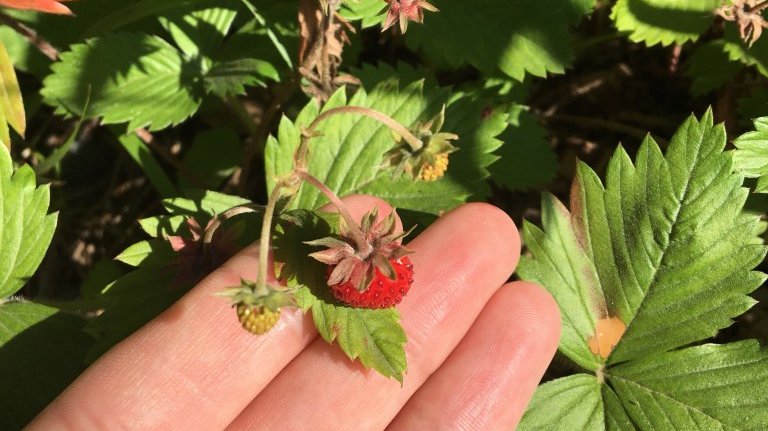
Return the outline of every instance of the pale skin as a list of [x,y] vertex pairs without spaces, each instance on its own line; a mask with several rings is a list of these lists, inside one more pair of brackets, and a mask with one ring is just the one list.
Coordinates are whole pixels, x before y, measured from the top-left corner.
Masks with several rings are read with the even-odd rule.
[[[216,292],[239,283],[240,278],[256,278],[258,247],[249,247],[206,278],[168,310],[108,352],[77,379],[28,426],[28,430],[205,430],[228,429],[301,430],[305,429],[374,430],[448,429],[453,430],[511,430],[516,426],[557,347],[560,331],[560,316],[554,300],[543,288],[527,282],[506,282],[515,269],[520,253],[520,238],[514,223],[501,211],[487,204],[468,204],[448,213],[409,243],[416,274],[411,291],[398,307],[409,339],[406,347],[408,366],[403,385],[364,368],[318,336],[311,319],[294,309],[283,310],[281,322],[265,336],[258,337],[243,331],[233,311]],[[369,196],[353,196],[343,199],[356,219],[375,205],[383,217],[391,210],[387,204]]]

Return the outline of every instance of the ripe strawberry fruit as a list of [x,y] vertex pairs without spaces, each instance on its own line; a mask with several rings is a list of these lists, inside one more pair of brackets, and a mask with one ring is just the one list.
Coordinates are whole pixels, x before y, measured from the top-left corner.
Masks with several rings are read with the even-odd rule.
[[[406,256],[398,259],[393,259],[389,261],[395,271],[396,276],[394,280],[390,279],[377,268],[374,276],[367,288],[361,291],[357,290],[350,280],[330,286],[335,297],[342,302],[357,308],[390,308],[400,303],[403,298],[408,292],[413,281],[413,266],[409,258]],[[328,276],[333,272],[334,267],[329,267]]]
[[349,217],[341,217],[340,237],[328,237],[306,243],[327,248],[309,255],[315,259],[328,265],[327,283],[336,298],[350,306],[362,308],[389,308],[400,302],[409,289],[413,281],[413,266],[407,256],[410,252],[398,242],[409,232],[397,232],[394,211],[383,220],[377,221],[377,209],[363,216],[359,226]]

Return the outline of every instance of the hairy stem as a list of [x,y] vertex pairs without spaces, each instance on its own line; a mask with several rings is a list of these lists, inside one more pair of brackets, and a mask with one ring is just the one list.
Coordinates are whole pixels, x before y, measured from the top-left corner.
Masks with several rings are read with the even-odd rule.
[[275,186],[269,197],[262,224],[259,247],[259,255],[258,272],[255,293],[259,295],[268,293],[267,285],[268,267],[268,258],[270,247],[272,220],[273,222],[277,201],[279,200],[281,192],[286,183],[281,179]]
[[366,240],[365,236],[359,226],[359,222],[354,219],[346,206],[334,192],[318,179],[302,169],[297,169],[295,172],[300,178],[316,188],[327,197],[332,204],[336,207],[346,223],[355,243],[357,244],[359,252],[365,256],[369,255],[372,251],[372,246]]
[[398,134],[405,140],[414,152],[420,150],[423,146],[423,142],[415,136],[404,126],[392,118],[385,114],[370,108],[355,106],[344,106],[327,110],[316,117],[305,130],[299,147],[296,154],[296,160],[303,168],[306,161],[308,146],[308,142],[314,135],[319,124],[332,116],[342,114],[359,114],[373,119],[385,125]]

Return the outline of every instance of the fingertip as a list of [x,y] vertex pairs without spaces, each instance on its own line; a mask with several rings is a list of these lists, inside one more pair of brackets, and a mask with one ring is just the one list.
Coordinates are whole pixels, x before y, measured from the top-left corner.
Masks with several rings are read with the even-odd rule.
[[[515,223],[504,211],[493,205],[485,203],[474,202],[465,204],[448,213],[445,218],[450,216],[462,220],[463,225],[476,231],[483,236],[479,240],[485,243],[486,247],[497,251],[497,256],[502,259],[511,272],[517,265],[521,251],[521,242],[519,232]],[[488,235],[489,231],[493,234]]]
[[526,281],[515,281],[505,285],[501,290],[508,300],[514,303],[518,309],[522,319],[526,319],[529,324],[521,326],[530,330],[526,335],[546,354],[553,355],[558,346],[561,332],[561,315],[558,305],[550,293],[539,285]]

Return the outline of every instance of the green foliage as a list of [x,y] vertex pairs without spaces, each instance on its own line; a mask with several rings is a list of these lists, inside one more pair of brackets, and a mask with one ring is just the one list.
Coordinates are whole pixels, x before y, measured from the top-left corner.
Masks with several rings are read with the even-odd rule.
[[58,106],[61,113],[82,114],[87,101],[90,96],[89,116],[100,116],[105,124],[116,124],[128,122],[128,130],[148,126],[152,131],[180,123],[196,111],[203,95],[203,91],[195,77],[202,75],[202,65],[186,60],[181,52],[159,37],[140,34],[119,33],[113,35],[92,39],[83,44],[74,45],[69,52],[63,53],[60,61],[53,66],[53,74],[44,81],[43,95],[47,103]]
[[629,39],[635,42],[642,42],[649,46],[660,44],[664,46],[683,43],[697,40],[702,33],[709,28],[714,20],[713,11],[723,3],[719,0],[618,0],[612,10],[611,16],[618,30],[623,32],[627,32]]
[[750,47],[740,39],[736,26],[731,25],[726,27],[723,39],[724,43],[724,49],[728,56],[733,61],[740,62],[747,66],[754,66],[763,76],[768,76],[768,40],[762,38],[756,42]]
[[239,138],[231,129],[221,128],[204,131],[197,135],[189,151],[185,156],[182,163],[188,175],[180,177],[180,183],[183,187],[190,188],[196,184],[211,189],[215,189],[235,171],[243,156],[243,148]]
[[476,0],[471,2],[457,1],[444,1],[434,3],[441,11],[426,17],[424,26],[413,25],[406,37],[409,46],[423,50],[429,56],[441,60],[454,67],[468,63],[489,74],[499,70],[520,82],[527,74],[543,77],[550,73],[563,73],[573,60],[573,53],[568,43],[563,43],[570,38],[568,29],[579,22],[583,15],[591,11],[595,0],[558,0],[554,2],[545,2],[537,0]]
[[49,403],[83,368],[85,351],[92,341],[81,330],[85,322],[79,317],[66,315],[53,308],[6,297],[18,292],[37,269],[51,241],[57,222],[57,214],[48,214],[49,187],[36,187],[34,171],[26,165],[15,171],[7,148],[0,144],[0,381],[0,403],[3,407],[0,413],[0,429],[20,429],[42,408]]
[[[250,204],[247,200],[214,192],[201,190],[187,190],[186,197],[166,199],[163,203],[169,215],[151,217],[140,221],[142,227],[153,239],[142,241],[128,247],[116,259],[136,269],[110,283],[88,299],[104,311],[91,321],[85,329],[97,339],[88,356],[89,361],[93,361],[115,344],[129,335],[170,306],[207,274],[225,261],[232,255],[257,239],[261,220],[261,213],[242,214],[224,222],[216,234],[220,238],[237,231],[236,241],[217,246],[205,256],[196,248],[194,238],[186,223],[189,218],[193,219],[204,228],[210,219],[236,206]],[[169,236],[176,236],[186,239],[185,249],[174,251],[169,241]]]
[[35,272],[43,257],[52,238],[58,217],[54,214],[47,214],[49,202],[49,190],[47,186],[36,188],[34,171],[30,167],[25,165],[15,172],[8,149],[0,144],[0,245],[0,298],[5,298],[17,292]]
[[[739,426],[734,412],[752,405],[754,392],[742,389],[760,384],[768,372],[765,356],[750,343],[675,349],[711,337],[755,303],[748,295],[765,280],[765,275],[751,270],[764,258],[766,249],[757,235],[761,228],[758,217],[741,212],[747,196],[740,175],[732,173],[731,156],[722,152],[726,143],[724,127],[714,125],[710,111],[700,120],[691,117],[679,128],[663,157],[658,145],[649,137],[641,144],[635,165],[621,146],[609,162],[605,187],[590,168],[580,163],[571,193],[571,212],[551,195],[545,195],[541,206],[544,231],[526,222],[522,236],[532,256],[522,258],[518,271],[522,277],[542,284],[554,295],[564,316],[560,350],[579,365],[608,380],[609,385],[599,390],[585,383],[587,378],[570,378],[594,396],[600,391],[603,405],[616,405],[614,392],[633,424],[641,429],[679,429]],[[569,382],[557,381],[544,386],[523,429],[543,427],[549,419],[536,414],[537,410],[574,400],[566,393]],[[593,345],[599,323],[615,317],[626,325],[626,332],[610,340],[610,351],[601,350]],[[609,429],[624,421],[613,406],[592,418],[588,429]],[[762,364],[744,374],[737,364],[742,362]],[[720,409],[710,400],[722,396],[731,409]],[[757,407],[752,413],[763,420],[768,411]],[[599,411],[601,402],[588,401]],[[729,386],[727,394],[720,387]]]
[[745,176],[751,178],[757,178],[757,183],[755,187],[755,192],[760,193],[768,193],[768,117],[762,117],[754,121],[755,131],[749,132],[741,136],[733,142],[737,149],[733,153],[734,168]]
[[692,78],[691,91],[694,95],[702,95],[719,88],[725,83],[734,77],[741,68],[740,64],[729,59],[728,55],[725,51],[725,42],[722,40],[717,40],[705,44],[697,48],[689,60],[687,74]]
[[[451,158],[451,163],[444,178],[433,182],[418,182],[397,175],[390,169],[383,168],[384,156],[396,143],[392,132],[385,126],[371,119],[353,115],[337,115],[320,124],[317,130],[322,134],[309,142],[311,157],[308,171],[340,195],[367,193],[377,195],[387,200],[396,207],[436,213],[454,207],[470,196],[484,196],[487,192],[487,186],[482,180],[488,176],[487,166],[497,159],[491,153],[502,143],[494,138],[506,128],[506,113],[493,112],[484,118],[482,114],[487,105],[482,100],[469,95],[455,94],[451,97],[447,88],[424,88],[424,82],[416,81],[400,89],[396,81],[389,80],[376,85],[370,93],[361,88],[348,102],[344,91],[340,90],[325,104],[323,110],[346,105],[368,107],[389,115],[408,127],[429,120],[447,103],[446,119],[442,130],[460,135],[455,144],[459,149]],[[301,129],[307,126],[321,111],[316,103],[310,102],[293,122],[283,117],[277,137],[269,139],[265,157],[270,190],[277,177],[290,171],[293,165],[293,155],[300,142]],[[292,208],[317,208],[326,202],[321,194],[313,188],[303,187],[292,204]]]
[[536,121],[535,117],[526,110],[524,106],[514,104],[510,109],[509,126],[499,138],[504,143],[497,152],[501,159],[489,167],[493,181],[510,189],[515,190],[526,189],[544,184],[553,179],[556,175],[558,166],[556,156],[550,146],[545,131]]
[[267,80],[279,80],[278,72],[269,62],[258,59],[238,57],[217,61],[215,57],[236,16],[236,10],[230,6],[176,11],[168,17],[161,18],[161,23],[175,41],[176,47],[157,36],[140,33],[117,33],[90,39],[84,43],[73,45],[70,51],[61,54],[61,61],[53,65],[53,73],[45,79],[42,93],[46,102],[56,107],[59,113],[77,115],[83,114],[88,100],[88,117],[101,117],[104,124],[128,123],[128,130],[144,127],[156,130],[179,124],[197,111],[205,95],[209,92],[221,97],[244,93],[246,86],[265,85]]
[[407,368],[404,346],[406,342],[406,335],[399,323],[400,315],[396,309],[366,309],[354,308],[341,303],[332,296],[324,278],[326,266],[307,255],[317,250],[304,242],[329,236],[337,231],[331,225],[338,226],[338,216],[321,217],[304,209],[285,213],[280,221],[281,233],[275,242],[274,249],[276,261],[286,262],[281,274],[290,287],[299,289],[296,296],[298,306],[305,312],[311,311],[313,320],[321,336],[329,343],[335,341],[350,359],[358,359],[366,367],[375,369],[386,377],[392,377],[403,383],[403,374]]
[[20,429],[59,394],[85,367],[85,353],[93,341],[82,329],[86,321],[74,315],[69,315],[47,306],[25,302],[0,303],[0,370],[0,402],[3,407],[0,411],[0,428],[5,430]]

